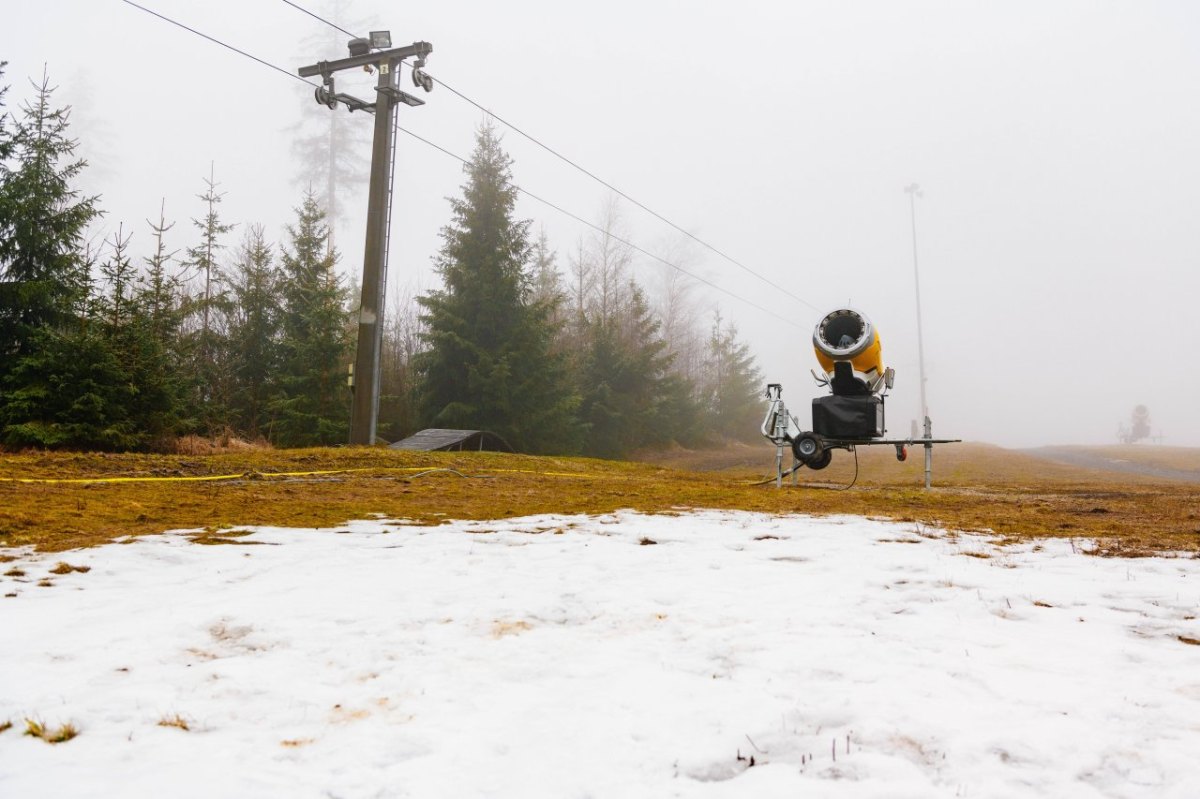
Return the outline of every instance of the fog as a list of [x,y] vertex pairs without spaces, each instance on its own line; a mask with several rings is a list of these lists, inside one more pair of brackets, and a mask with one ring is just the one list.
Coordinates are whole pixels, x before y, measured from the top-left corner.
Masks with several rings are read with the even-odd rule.
[[[848,303],[868,314],[882,333],[885,359],[898,373],[888,406],[890,432],[906,436],[919,404],[912,231],[907,184],[923,187],[916,209],[928,398],[935,434],[1014,446],[1111,442],[1136,403],[1149,406],[1153,431],[1166,444],[1200,446],[1200,425],[1193,421],[1200,371],[1194,366],[1200,298],[1200,5],[1190,2],[658,2],[618,0],[596,5],[526,0],[399,4],[354,0],[345,27],[390,30],[396,46],[423,39],[433,44],[427,71],[804,301],[786,295],[628,204],[623,205],[624,235],[652,252],[682,257],[684,267],[772,312],[705,288],[705,302],[736,322],[767,379],[784,384],[785,398],[805,423],[813,395],[811,331],[821,312]],[[72,130],[90,164],[84,188],[103,195],[101,237],[123,222],[138,255],[150,247],[148,227],[164,198],[174,247],[188,247],[210,166],[226,195],[222,215],[240,227],[259,222],[279,241],[304,182],[291,145],[300,127],[336,114],[313,102],[311,87],[115,0],[9,4],[0,46],[12,112],[47,67],[59,104],[73,104]],[[401,133],[398,142],[390,281],[421,288],[437,286],[430,262],[462,178],[460,163]],[[290,71],[319,60],[318,42],[338,34],[280,0],[144,0],[144,5]],[[610,191],[502,125],[517,184],[588,219],[599,215]],[[401,125],[453,152],[467,157],[484,113],[438,86],[422,108],[400,110]],[[545,228],[562,264],[586,227],[524,197],[519,212]],[[337,237],[347,271],[360,270],[366,187],[340,198],[350,211]],[[337,88],[371,100],[371,76],[342,72]],[[639,255],[635,272],[649,286],[662,267]],[[333,13],[325,0],[300,0],[318,14]],[[371,116],[348,117],[369,138]]]

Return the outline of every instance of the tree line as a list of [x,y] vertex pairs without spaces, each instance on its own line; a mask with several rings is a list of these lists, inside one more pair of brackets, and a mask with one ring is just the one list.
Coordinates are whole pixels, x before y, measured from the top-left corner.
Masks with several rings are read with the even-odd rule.
[[[163,210],[148,223],[148,254],[135,259],[123,224],[101,243],[87,237],[103,213],[99,197],[83,195],[76,185],[85,165],[69,132],[69,108],[55,108],[50,82],[44,77],[29,100],[10,114],[0,85],[0,443],[8,447],[168,450],[180,435],[241,436],[285,447],[344,444],[348,437],[351,386],[347,380],[357,322],[357,293],[341,279],[325,208],[310,189],[299,198],[282,242],[272,245],[261,225],[234,226],[222,215],[220,186],[211,172],[198,196],[203,213],[180,231]],[[495,130],[486,123],[479,129],[460,195],[452,200],[435,265],[442,286],[419,296],[396,295],[387,310],[381,357],[380,436],[392,441],[428,426],[496,432],[520,451],[621,457],[638,448],[754,435],[760,410],[760,378],[747,347],[721,318],[701,319],[691,283],[678,274],[664,274],[653,296],[633,277],[634,255],[619,237],[616,204],[610,202],[596,234],[578,241],[562,267],[545,234],[533,235],[531,220],[518,219],[511,163]]]

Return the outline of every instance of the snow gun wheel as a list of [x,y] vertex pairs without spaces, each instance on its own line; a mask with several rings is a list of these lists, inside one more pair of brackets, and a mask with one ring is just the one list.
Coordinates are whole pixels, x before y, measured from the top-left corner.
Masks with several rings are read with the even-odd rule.
[[832,450],[827,449],[823,449],[818,456],[806,464],[810,469],[819,470],[826,468],[830,463],[832,459]]
[[806,465],[810,466],[822,456],[824,449],[819,439],[811,433],[804,433],[792,441],[792,451],[796,460]]

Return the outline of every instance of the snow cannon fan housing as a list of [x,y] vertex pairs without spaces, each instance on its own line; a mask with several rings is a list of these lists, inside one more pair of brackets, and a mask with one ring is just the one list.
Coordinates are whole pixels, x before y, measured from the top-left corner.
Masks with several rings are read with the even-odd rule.
[[831,390],[837,395],[858,395],[878,392],[883,386],[884,369],[879,336],[871,321],[861,312],[847,308],[835,310],[825,315],[814,329],[813,338],[814,351],[819,364],[826,373]]
[[827,313],[816,325],[813,335],[814,350],[819,364],[825,373],[824,377],[814,374],[820,383],[828,386],[833,394],[812,400],[813,432],[820,436],[839,439],[864,439],[881,437],[885,434],[883,391],[892,385],[893,371],[884,367],[879,334],[868,318],[856,309],[842,308]]

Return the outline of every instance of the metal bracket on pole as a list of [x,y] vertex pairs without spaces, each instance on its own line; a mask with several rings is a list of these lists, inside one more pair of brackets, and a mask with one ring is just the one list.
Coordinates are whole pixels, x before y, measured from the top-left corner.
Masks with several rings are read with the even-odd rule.
[[393,102],[397,102],[412,107],[424,105],[425,101],[402,90],[392,87],[384,87],[376,89],[378,93],[387,95]]
[[411,57],[425,58],[432,53],[432,45],[426,42],[415,42],[411,45],[387,50],[373,52],[332,61],[322,61],[310,66],[300,68],[297,73],[302,77],[311,77],[363,66],[377,66],[382,63],[393,63]]

